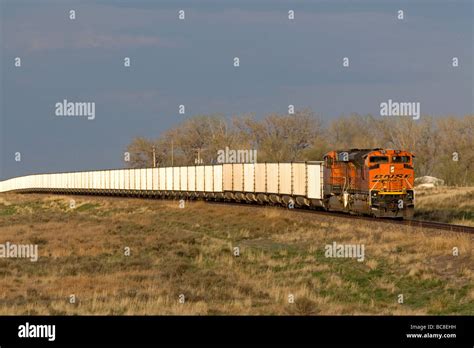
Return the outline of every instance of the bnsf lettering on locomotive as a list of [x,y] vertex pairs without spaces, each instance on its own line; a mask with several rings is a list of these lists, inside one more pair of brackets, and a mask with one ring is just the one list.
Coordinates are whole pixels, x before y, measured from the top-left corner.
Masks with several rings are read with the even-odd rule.
[[374,179],[401,179],[408,178],[411,176],[408,174],[388,174],[384,175],[382,174],[379,174],[375,175]]

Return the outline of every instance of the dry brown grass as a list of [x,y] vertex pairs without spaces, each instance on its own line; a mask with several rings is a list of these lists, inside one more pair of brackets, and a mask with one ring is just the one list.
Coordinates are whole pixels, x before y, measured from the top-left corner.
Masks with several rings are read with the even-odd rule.
[[[5,194],[0,196],[0,243],[38,243],[40,257],[36,263],[23,259],[0,259],[0,314],[227,314],[283,314],[306,315],[345,314],[474,314],[472,236],[381,223],[330,217],[272,208],[224,206],[215,206],[199,202],[188,202],[183,210],[178,207],[178,201],[166,201],[85,196],[62,196]],[[365,259],[362,263],[352,259],[324,257],[324,246],[333,242],[365,245]],[[405,304],[397,304],[397,296],[404,293]],[[233,247],[240,247],[240,257],[233,256]],[[68,303],[70,294],[76,295],[76,304]],[[452,247],[459,248],[460,256],[452,256]],[[76,200],[76,209],[69,209],[70,199]],[[131,248],[131,256],[124,256],[124,247]],[[185,304],[178,302],[180,293],[185,295]],[[294,296],[294,304],[288,301],[290,295]]]
[[440,187],[416,190],[416,201],[415,206],[416,208],[415,217],[426,220],[439,221],[462,225],[474,226],[474,187],[449,187],[444,186]]

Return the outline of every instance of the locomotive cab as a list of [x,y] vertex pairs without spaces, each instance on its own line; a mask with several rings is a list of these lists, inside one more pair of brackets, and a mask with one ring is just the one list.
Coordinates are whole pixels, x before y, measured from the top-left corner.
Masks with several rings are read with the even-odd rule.
[[414,155],[405,151],[393,150],[380,150],[366,157],[369,170],[370,185],[369,190],[369,204],[372,214],[376,216],[400,217],[409,218],[413,217],[414,205],[414,176],[413,159]]
[[414,208],[414,183],[413,154],[408,151],[376,149],[353,149],[346,151],[332,151],[325,155],[325,175],[324,179],[325,205],[328,210],[332,210],[383,217],[408,218],[412,217]]

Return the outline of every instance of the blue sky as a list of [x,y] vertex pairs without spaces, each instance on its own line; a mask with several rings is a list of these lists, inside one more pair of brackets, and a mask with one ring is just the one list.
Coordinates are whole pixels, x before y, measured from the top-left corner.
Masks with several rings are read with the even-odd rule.
[[[310,108],[325,120],[354,112],[378,115],[380,103],[389,99],[421,102],[421,114],[462,116],[473,112],[473,1],[357,1],[298,1],[294,0],[186,1],[44,1],[0,0],[1,48],[1,179],[31,173],[122,167],[123,151],[134,136],[157,137],[161,132],[193,115],[217,113],[228,115],[254,113],[258,117],[274,112],[285,113],[290,103],[299,108]],[[54,104],[63,100],[96,102],[96,119],[56,117]],[[179,9],[186,10],[186,19],[180,22],[176,16]],[[123,57],[131,57],[132,67],[123,68]],[[14,68],[14,57],[22,57],[22,68]],[[342,57],[350,57],[350,68],[342,68]],[[69,9],[76,10],[77,20],[68,20]],[[459,68],[451,67],[451,57],[459,57]],[[287,17],[289,9],[295,11],[296,20],[290,22]],[[240,57],[241,67],[233,68],[233,57]],[[178,115],[179,104],[186,105],[186,115]],[[403,22],[396,18],[400,8],[406,13]],[[22,162],[14,162],[14,152],[21,152]]]

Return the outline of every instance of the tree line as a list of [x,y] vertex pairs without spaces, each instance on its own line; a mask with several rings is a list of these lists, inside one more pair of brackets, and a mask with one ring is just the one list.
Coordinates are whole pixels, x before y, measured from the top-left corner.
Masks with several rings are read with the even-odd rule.
[[238,150],[257,150],[259,162],[321,160],[324,154],[332,150],[345,150],[353,148],[388,148],[408,150],[415,154],[415,166],[416,176],[430,175],[443,179],[447,185],[474,185],[474,176],[472,164],[474,160],[474,115],[434,117],[424,115],[416,121],[409,117],[385,117],[354,114],[324,121],[308,108],[291,114],[270,114],[260,119],[249,114],[230,117],[220,114],[194,116],[186,119],[175,127],[164,132],[155,139],[140,137],[134,138],[127,147],[130,158],[126,165],[135,168],[153,166],[154,155],[157,166],[187,165],[216,163],[218,151],[226,148]]

